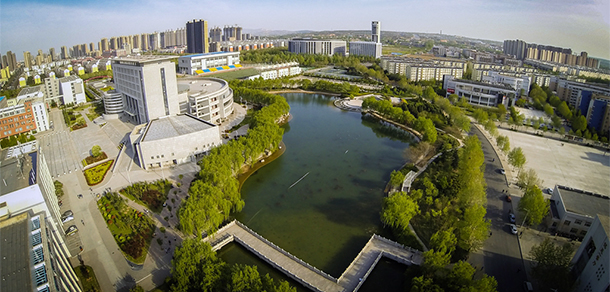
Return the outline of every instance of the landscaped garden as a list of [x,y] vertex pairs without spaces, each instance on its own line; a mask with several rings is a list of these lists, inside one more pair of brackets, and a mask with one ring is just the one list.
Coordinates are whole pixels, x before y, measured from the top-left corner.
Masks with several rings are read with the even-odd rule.
[[167,200],[167,196],[172,186],[171,182],[165,179],[166,180],[158,180],[154,182],[138,182],[121,190],[120,193],[140,204],[146,207],[156,213],[160,213],[163,207],[163,203]]
[[106,174],[112,165],[114,161],[115,160],[110,160],[108,161],[90,168],[85,170],[84,173],[86,179],[89,186],[97,185],[98,184],[102,182]]
[[87,127],[87,125],[83,116],[78,112],[75,109],[69,108],[65,109],[62,110],[62,111],[66,125],[72,129],[70,130],[75,130]]
[[95,274],[91,266],[80,265],[82,266],[75,267],[74,270],[81,283],[84,292],[95,292],[102,291],[100,287]]
[[146,257],[155,228],[155,226],[150,218],[128,206],[120,195],[113,193],[109,193],[101,198],[98,202],[98,207],[108,227],[120,248],[128,260],[138,264],[143,263]]
[[83,166],[86,166],[94,163],[108,158],[106,153],[102,151],[101,152],[101,147],[97,145],[94,145],[91,150],[91,155],[85,158],[82,162]]

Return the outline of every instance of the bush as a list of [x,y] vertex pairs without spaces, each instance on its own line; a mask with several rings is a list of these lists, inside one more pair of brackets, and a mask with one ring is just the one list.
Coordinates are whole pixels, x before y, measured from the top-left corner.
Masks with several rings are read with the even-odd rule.
[[166,229],[164,227],[160,227],[160,231],[163,233],[167,232],[166,231]]
[[157,238],[156,240],[159,245],[163,245],[161,244],[163,243],[161,238]]
[[167,180],[158,180],[154,182],[138,182],[121,190],[120,193],[142,205],[146,206],[154,212],[159,213],[162,209],[162,205],[167,199],[167,195],[171,188],[171,183]]
[[96,185],[102,182],[106,174],[112,165],[114,161],[115,160],[111,160],[96,166],[90,168],[85,170],[84,173],[87,183],[90,186]]
[[63,188],[63,184],[60,182],[56,180],[54,182],[55,189],[55,193],[58,198],[63,196],[64,194]]

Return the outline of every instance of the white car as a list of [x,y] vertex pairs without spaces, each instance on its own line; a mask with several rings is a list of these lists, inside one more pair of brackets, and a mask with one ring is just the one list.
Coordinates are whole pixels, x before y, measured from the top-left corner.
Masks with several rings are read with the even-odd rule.
[[499,169],[499,172],[504,175],[506,174],[504,173],[506,173],[504,169]]
[[67,217],[62,217],[62,223],[66,223],[74,219],[74,217],[72,216],[65,216]]
[[510,227],[512,235],[513,233],[515,236],[518,232],[517,228],[515,224],[511,224]]
[[552,195],[553,193],[553,189],[551,188],[547,188],[546,190],[548,194]]

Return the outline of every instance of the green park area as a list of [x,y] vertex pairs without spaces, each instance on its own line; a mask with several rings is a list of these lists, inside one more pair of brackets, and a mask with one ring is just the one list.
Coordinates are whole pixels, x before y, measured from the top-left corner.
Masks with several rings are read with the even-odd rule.
[[133,200],[139,204],[144,206],[156,213],[161,212],[164,203],[167,199],[168,194],[172,186],[171,182],[166,179],[164,180],[159,180],[152,182],[138,182],[119,191],[121,194]]
[[121,250],[128,260],[138,264],[144,263],[155,228],[155,226],[150,218],[142,213],[128,206],[123,198],[119,195],[115,193],[109,193],[102,197],[98,202],[98,207],[112,234]]
[[74,270],[81,284],[81,286],[84,292],[97,292],[101,291],[101,289],[95,274],[93,270],[90,266],[81,265],[74,268]]
[[96,185],[102,182],[106,174],[112,165],[114,161],[115,160],[110,160],[108,161],[103,163],[87,169],[84,172],[85,177],[87,181],[87,184],[90,186]]

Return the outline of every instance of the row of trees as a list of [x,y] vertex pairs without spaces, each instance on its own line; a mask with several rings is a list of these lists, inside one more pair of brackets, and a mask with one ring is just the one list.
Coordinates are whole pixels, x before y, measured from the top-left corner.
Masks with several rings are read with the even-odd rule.
[[256,90],[244,88],[234,88],[234,97],[253,103],[265,106],[254,114],[250,122],[250,129],[247,136],[215,148],[199,162],[201,169],[189,189],[189,197],[179,211],[180,227],[185,233],[200,236],[205,232],[209,233],[214,232],[221,223],[228,218],[231,212],[240,212],[244,205],[239,192],[239,183],[235,176],[246,163],[252,165],[267,151],[274,151],[278,148],[284,131],[276,123],[289,112],[289,105],[283,97]]
[[219,258],[208,243],[202,242],[201,240],[191,238],[182,242],[182,245],[175,250],[172,262],[171,281],[170,279],[171,291],[177,292],[200,291],[232,291],[255,292],[261,291],[274,292],[296,292],[296,288],[290,286],[288,282],[284,281],[275,282],[268,274],[261,276],[255,266],[241,265],[236,264],[232,265],[228,265]]
[[286,48],[271,48],[269,49],[260,50],[242,51],[240,57],[240,61],[245,64],[258,63],[283,63],[296,61],[303,66],[311,67],[312,66],[317,67],[329,65],[352,67],[356,67],[361,62],[374,62],[376,61],[374,57],[366,56],[349,56],[347,57],[337,54],[331,56],[316,54],[298,54],[289,52]]

